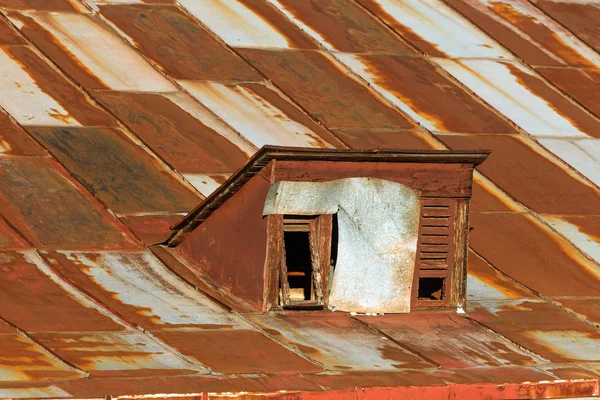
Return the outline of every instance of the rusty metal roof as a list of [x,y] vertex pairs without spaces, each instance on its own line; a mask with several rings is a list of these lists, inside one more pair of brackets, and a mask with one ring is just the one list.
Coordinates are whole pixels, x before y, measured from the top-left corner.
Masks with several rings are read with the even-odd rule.
[[[600,0],[0,0],[0,397],[95,397],[144,395],[207,399],[261,392],[273,398],[531,398],[600,396]],[[465,314],[425,313],[378,316],[355,316],[317,312],[254,315],[242,301],[190,274],[185,261],[160,244],[169,238],[172,227],[244,165],[264,145],[333,149],[493,150],[488,160],[476,169],[471,203],[468,302]]]

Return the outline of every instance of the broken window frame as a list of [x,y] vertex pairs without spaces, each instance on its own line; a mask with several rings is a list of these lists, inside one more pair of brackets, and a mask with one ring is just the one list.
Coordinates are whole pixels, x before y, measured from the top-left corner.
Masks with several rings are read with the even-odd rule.
[[[328,291],[330,276],[330,263],[332,239],[332,215],[273,215],[269,218],[274,218],[278,227],[278,237],[275,241],[278,257],[272,257],[272,262],[277,264],[270,267],[277,270],[277,278],[274,285],[275,291],[273,291],[276,298],[271,302],[281,309],[303,309],[307,310],[322,309],[327,308]],[[311,286],[314,293],[314,299],[301,301],[294,301],[290,299],[284,238],[285,232],[307,232],[309,241],[311,264]]]

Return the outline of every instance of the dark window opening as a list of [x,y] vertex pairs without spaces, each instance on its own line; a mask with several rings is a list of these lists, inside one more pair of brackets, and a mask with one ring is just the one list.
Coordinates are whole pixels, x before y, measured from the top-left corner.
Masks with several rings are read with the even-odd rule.
[[445,296],[444,290],[445,278],[433,277],[420,277],[418,283],[418,298],[421,300],[438,300],[436,301],[444,300]]
[[285,215],[283,226],[283,257],[281,267],[281,275],[279,299],[280,305],[287,309],[311,309],[323,307],[323,298],[321,264],[319,249],[319,216],[311,216]]
[[309,232],[284,232],[285,260],[287,271],[287,279],[289,287],[289,298],[292,303],[300,301],[314,300],[312,263],[310,247],[310,243]]

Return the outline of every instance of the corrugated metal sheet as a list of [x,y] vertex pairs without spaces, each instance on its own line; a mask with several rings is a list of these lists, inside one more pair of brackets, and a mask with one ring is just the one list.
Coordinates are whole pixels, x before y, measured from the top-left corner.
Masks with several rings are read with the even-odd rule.
[[0,159],[0,203],[2,215],[29,240],[36,246],[42,248],[55,247],[66,247],[70,249],[91,248],[135,248],[140,246],[120,227],[116,218],[109,214],[78,185],[66,178],[64,170],[47,158],[11,158],[9,159]]
[[[95,18],[85,14],[63,13],[12,13],[8,16],[34,44],[51,57],[58,66],[85,88],[94,89],[103,89],[126,90],[148,92],[167,92],[176,90],[174,86],[154,69],[116,34],[100,24]],[[113,62],[116,58],[120,62]]]
[[274,143],[281,145],[305,147],[331,147],[331,142],[336,143],[334,137],[307,117],[297,108],[275,91],[264,85],[255,84],[226,85],[215,83],[207,83],[191,81],[181,81],[182,85],[194,96],[222,119],[226,121],[252,143],[257,147],[261,147],[265,144]]
[[[0,0],[0,318],[13,325],[0,322],[0,397],[99,397],[137,394],[206,398],[243,397],[247,391],[268,398],[562,398],[599,395],[600,253],[599,144],[599,137],[600,4],[592,0],[71,0]],[[493,149],[493,153],[476,174],[471,204],[468,297],[465,315],[421,314],[352,317],[322,312],[252,315],[252,307],[238,302],[224,288],[203,280],[201,263],[192,267],[162,246],[147,247],[166,239],[174,222],[203,199],[215,190],[262,145],[267,143],[316,147]],[[213,268],[244,268],[242,254],[239,265],[218,265]]]
[[260,325],[267,332],[274,337],[285,342],[303,352],[309,357],[331,370],[347,371],[352,370],[391,371],[406,369],[428,369],[436,366],[420,358],[414,353],[386,338],[345,315],[337,315],[333,316],[321,314],[311,315],[291,314],[274,316],[255,316],[251,319]]
[[317,46],[297,27],[287,20],[265,1],[261,0],[222,0],[217,2],[210,0],[179,0],[181,4],[200,21],[208,27],[230,46],[242,47],[293,48],[313,49]]
[[[292,52],[257,50],[239,50],[255,67],[271,78],[273,82],[283,90],[318,120],[331,128],[363,128],[367,129],[388,128],[410,128],[414,126],[411,122],[378,99],[363,86],[342,72],[341,67],[330,60],[323,54],[318,52],[296,51]],[[310,85],[305,84],[310,80]]]
[[239,328],[249,327],[241,318],[227,312],[205,296],[190,286],[166,268],[149,252],[119,253],[112,252],[92,253],[53,252],[46,255],[54,267],[80,288],[131,322],[148,330],[174,328],[181,327],[218,329]]
[[173,6],[151,5],[108,5],[100,7],[101,14],[105,17],[130,39],[139,49],[171,77],[179,79],[191,79],[221,81],[261,81],[262,77],[239,57],[220,43],[205,29],[196,23],[182,11]]
[[504,46],[526,62],[532,65],[566,65],[588,67],[600,66],[600,56],[561,25],[545,14],[526,0],[444,0],[468,18],[481,29],[492,36]]
[[29,131],[94,194],[110,208],[117,212],[125,212],[189,211],[199,202],[199,198],[189,189],[184,186],[160,164],[141,148],[125,138],[122,131],[116,129],[96,128],[71,129],[67,128],[36,128]]
[[438,63],[458,80],[480,96],[484,100],[497,109],[530,134],[536,136],[558,136],[581,137],[598,135],[600,124],[597,119],[591,116],[557,92],[537,76],[530,70],[517,63],[500,62],[489,60],[457,60],[437,59]]
[[345,54],[341,54],[337,56],[356,73],[368,82],[385,97],[427,129],[435,131],[484,133],[515,133],[515,129],[470,96],[453,82],[436,71],[433,65],[424,59],[401,56],[376,56]]
[[49,126],[80,125],[113,125],[112,118],[97,108],[75,87],[69,84],[63,76],[55,69],[28,47],[17,46],[0,48],[0,105],[20,123],[26,125],[45,125]]
[[307,1],[285,0],[268,0],[293,21],[297,25],[327,49],[345,52],[362,53],[391,53],[412,54],[416,53],[410,47],[390,30],[383,25],[377,18],[371,15],[354,2],[339,0],[311,0]]
[[357,0],[362,4],[381,18],[395,30],[427,55],[439,57],[465,57],[513,59],[512,55],[500,46],[492,39],[478,30],[468,21],[442,2],[438,0]]

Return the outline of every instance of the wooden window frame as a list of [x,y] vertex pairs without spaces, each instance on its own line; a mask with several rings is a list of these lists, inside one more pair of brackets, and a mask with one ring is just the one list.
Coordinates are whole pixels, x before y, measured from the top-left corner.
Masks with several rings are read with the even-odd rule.
[[[306,310],[323,309],[327,307],[330,266],[332,235],[332,215],[271,215],[274,229],[270,229],[272,236],[270,250],[276,252],[276,256],[270,258],[270,274],[273,280],[271,283],[272,287],[270,293],[272,308]],[[284,239],[285,232],[307,232],[309,237],[309,244],[311,255],[312,277],[312,290],[314,290],[314,300],[298,301],[291,301],[289,293],[289,287]]]

